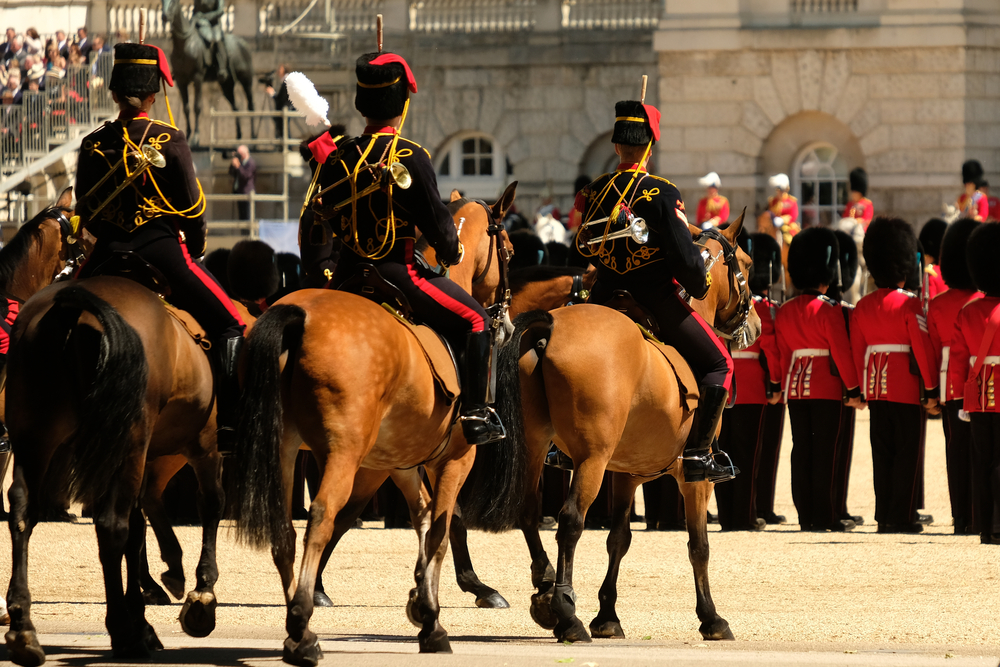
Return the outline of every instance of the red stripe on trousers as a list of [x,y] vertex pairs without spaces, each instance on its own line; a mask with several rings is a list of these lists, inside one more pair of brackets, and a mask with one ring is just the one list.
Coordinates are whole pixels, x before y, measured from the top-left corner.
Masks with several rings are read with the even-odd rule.
[[475,333],[485,331],[485,321],[479,314],[442,291],[425,279],[418,275],[413,264],[413,241],[407,240],[405,248],[405,261],[408,273],[414,285],[428,296],[448,310],[460,316],[471,324],[471,332]]
[[675,296],[694,318],[699,325],[705,332],[722,355],[726,363],[727,369],[725,381],[723,386],[727,391],[731,391],[732,380],[734,369],[734,363],[727,349],[722,343],[710,325],[685,301],[675,291]]
[[245,327],[245,325],[239,313],[235,308],[231,300],[217,283],[206,275],[200,266],[193,262],[184,243],[179,241],[183,256],[188,267],[195,275],[213,294],[224,306],[231,316],[237,321],[239,325]]

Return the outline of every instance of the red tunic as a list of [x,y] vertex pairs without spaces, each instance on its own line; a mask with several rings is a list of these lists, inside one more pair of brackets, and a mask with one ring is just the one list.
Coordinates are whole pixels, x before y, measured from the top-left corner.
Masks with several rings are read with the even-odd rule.
[[950,350],[954,343],[956,321],[963,306],[972,300],[980,298],[982,293],[972,290],[952,289],[933,298],[930,303],[927,316],[928,331],[935,351],[936,367],[940,369],[939,383],[942,403],[962,398],[962,387],[951,382],[949,370],[951,355]]
[[948,286],[944,281],[942,277],[939,265],[933,264],[925,267],[924,271],[927,277],[928,299],[933,299],[938,295],[948,290]]
[[852,218],[858,220],[866,232],[874,214],[874,209],[872,201],[867,198],[863,197],[856,202],[849,201],[844,209],[843,218]]
[[0,354],[7,354],[9,347],[10,340],[9,335],[10,330],[19,312],[19,302],[8,298],[7,303],[8,309],[7,314],[2,322],[0,322]]
[[964,193],[960,196],[957,202],[957,207],[961,213],[961,217],[969,217],[981,222],[986,221],[989,215],[989,204],[988,199],[985,194],[978,190],[971,195]]
[[[863,388],[867,400],[878,400],[919,405],[921,376],[925,388],[932,393],[938,386],[938,376],[934,352],[919,299],[911,292],[894,288],[882,288],[863,297],[856,306],[852,320],[851,340],[858,375],[863,381]],[[916,358],[919,375],[911,373],[911,355]]]
[[[735,404],[767,404],[766,392],[768,380],[777,383],[781,383],[781,361],[775,336],[774,319],[774,304],[764,297],[754,296],[753,304],[762,324],[761,334],[752,346],[744,350],[732,352],[734,367],[734,376],[737,388]],[[766,360],[769,378],[765,374],[760,358],[762,352]]]
[[988,221],[1000,221],[1000,198],[995,197],[990,195],[991,196],[987,196],[988,206]]
[[[776,316],[775,327],[782,364],[785,401],[800,399],[819,399],[842,400],[844,387],[849,390],[858,388],[859,383],[851,354],[851,348],[843,312],[840,304],[825,296],[812,293],[806,293],[792,299],[781,306]],[[839,377],[832,372],[835,365]]]
[[715,217],[719,219],[711,224],[716,227],[720,224],[728,221],[730,212],[729,200],[725,197],[717,194],[712,197],[705,197],[700,200],[698,204],[696,213],[698,226],[701,227],[703,223],[707,222]]
[[984,296],[969,302],[962,308],[957,317],[949,367],[949,380],[957,387],[961,387],[964,394],[964,409],[968,412],[985,412],[1000,413],[1000,403],[997,399],[1000,391],[1000,333],[995,335],[979,375],[978,387],[973,390],[966,390],[965,383],[970,377],[973,364],[971,358],[978,354],[984,334],[988,319],[993,309],[1000,305],[1000,297]]

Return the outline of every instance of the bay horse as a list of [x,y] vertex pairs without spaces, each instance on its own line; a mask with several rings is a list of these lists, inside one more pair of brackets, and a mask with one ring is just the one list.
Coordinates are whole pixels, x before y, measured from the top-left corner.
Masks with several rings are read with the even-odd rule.
[[[198,32],[184,14],[180,0],[162,0],[162,18],[171,25],[172,49],[170,55],[171,70],[181,96],[188,140],[192,146],[198,145],[200,140],[200,118],[202,106],[202,86],[204,82],[218,81],[224,96],[234,111],[238,110],[235,98],[235,85],[238,81],[245,94],[248,111],[254,111],[252,91],[254,74],[251,50],[242,38],[223,32],[222,46],[227,52],[229,72],[220,79],[210,78],[210,73],[204,70],[204,55],[207,48]],[[190,128],[189,85],[194,85],[194,131]],[[237,139],[242,138],[240,120],[235,118]],[[256,133],[251,120],[251,134],[256,139]]]
[[[455,427],[455,404],[440,393],[421,344],[385,308],[361,296],[334,290],[300,290],[281,299],[263,314],[246,340],[244,359],[245,380],[238,411],[234,506],[238,535],[255,547],[270,546],[285,592],[287,611],[283,660],[294,665],[316,665],[322,656],[317,636],[308,626],[314,607],[314,584],[333,547],[390,473],[408,496],[419,498],[417,511],[410,514],[420,542],[414,582],[407,608],[410,619],[422,625],[418,638],[420,652],[451,652],[447,633],[440,623],[437,590],[455,499],[476,454]],[[510,184],[492,208],[480,202],[453,202],[451,208],[465,250],[465,261],[450,269],[450,278],[472,294],[474,282],[499,284],[493,277],[502,270],[503,238],[501,221],[514,200],[516,183]],[[312,450],[321,470],[321,486],[313,499],[297,586],[293,580],[295,541],[290,504],[295,457],[302,442]],[[433,498],[426,497],[417,467],[423,464],[433,488]]]
[[[216,537],[223,504],[220,456],[216,448],[213,376],[207,355],[191,331],[197,327],[184,313],[169,311],[153,292],[133,280],[111,276],[97,276],[83,280],[57,283],[42,290],[24,304],[13,330],[7,377],[6,413],[15,462],[9,498],[13,561],[7,600],[12,623],[6,637],[9,657],[18,665],[41,665],[45,657],[30,616],[31,599],[27,581],[27,550],[54,459],[69,460],[68,488],[71,496],[92,508],[105,582],[107,606],[106,624],[116,658],[140,659],[163,647],[145,617],[145,605],[138,581],[144,555],[146,522],[138,500],[149,461],[181,453],[194,469],[199,482],[199,508],[203,525],[203,542],[194,591],[189,592],[180,614],[181,628],[191,636],[206,637],[215,628]],[[126,589],[122,592],[122,557],[127,561]],[[53,395],[53,384],[63,389]]]
[[[538,590],[532,597],[531,616],[543,627],[553,630],[558,641],[590,641],[594,637],[624,637],[615,608],[618,570],[630,542],[629,511],[637,485],[665,474],[675,475],[684,498],[689,540],[689,555],[694,571],[700,632],[705,639],[732,639],[729,625],[717,612],[710,593],[708,575],[707,504],[714,485],[710,482],[685,483],[679,461],[695,416],[683,406],[677,372],[628,317],[608,307],[585,304],[548,312],[527,312],[515,320],[515,332],[500,354],[498,409],[509,433],[503,447],[483,448],[477,453],[479,473],[462,507],[467,525],[496,532],[520,527],[529,545],[533,586]],[[711,256],[712,285],[706,298],[691,304],[710,324],[718,322],[726,335],[742,334],[747,345],[760,334],[760,321],[749,306],[750,294],[744,278],[752,261],[735,243],[742,224],[742,216],[726,230],[701,233],[699,242]],[[614,472],[612,526],[608,538],[609,568],[600,592],[600,609],[588,632],[576,615],[572,565],[587,511],[599,491],[605,469]],[[538,479],[551,441],[572,458],[575,466],[570,492],[559,514],[557,567],[554,572],[538,534]]]

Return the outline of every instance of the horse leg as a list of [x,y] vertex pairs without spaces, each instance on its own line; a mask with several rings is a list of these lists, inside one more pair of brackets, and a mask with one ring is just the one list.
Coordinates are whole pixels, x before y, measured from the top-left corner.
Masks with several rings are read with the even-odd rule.
[[423,619],[420,614],[422,609],[417,605],[419,587],[426,575],[426,539],[430,526],[429,508],[431,500],[430,494],[424,485],[418,469],[411,469],[392,471],[391,476],[394,483],[403,495],[410,513],[411,523],[417,533],[418,539],[418,560],[415,568],[414,577],[417,585],[410,591],[406,609],[407,617],[413,625],[419,628],[423,628]]
[[[183,551],[173,530],[163,502],[163,492],[168,482],[186,463],[184,456],[159,457],[147,465],[146,487],[142,499],[142,507],[157,539],[162,559],[169,569],[161,575],[161,580],[173,597],[179,599],[184,595],[185,581],[182,561]],[[143,545],[143,559],[145,563],[140,577],[146,603],[152,605],[170,605],[170,599],[160,586],[153,580],[149,570],[145,545]]]
[[221,480],[221,456],[215,451],[208,456],[192,462],[199,485],[199,509],[203,530],[203,543],[199,563],[196,569],[196,589],[188,593],[179,617],[182,629],[191,637],[206,637],[214,630],[216,622],[215,613],[217,602],[214,592],[214,586],[218,579],[218,569],[216,559],[216,544],[219,523],[221,519],[224,497]]
[[[536,591],[531,597],[529,612],[532,618],[540,627],[551,630],[556,627],[558,620],[550,607],[556,579],[556,573],[543,546],[539,530],[539,522],[542,501],[540,487],[536,484],[528,492],[518,526],[526,541],[531,559],[531,572],[532,584]],[[530,463],[532,467],[528,474],[530,479],[540,480],[546,448],[537,450],[540,456],[535,456]],[[548,437],[543,436],[538,441],[548,443]]]
[[[294,567],[296,535],[292,519],[292,504],[291,500],[293,489],[295,461],[302,440],[291,421],[286,419],[284,426],[280,457],[283,489],[285,493],[286,506],[288,510],[287,521],[285,525],[286,538],[272,544],[272,558],[281,578],[282,588],[285,595],[286,605],[290,602],[294,593]],[[288,545],[283,547],[277,544]]]
[[498,591],[481,582],[474,570],[468,546],[468,532],[461,515],[460,506],[456,503],[450,524],[449,539],[452,550],[457,582],[462,591],[475,595],[477,608],[509,608],[509,604]]
[[617,597],[617,583],[621,562],[629,548],[632,536],[629,523],[631,507],[636,488],[643,479],[628,475],[612,473],[612,508],[611,517],[612,523],[607,542],[607,548],[609,556],[609,566],[605,579],[599,592],[600,611],[590,624],[591,636],[597,638],[625,638],[615,608]]
[[200,120],[202,105],[202,82],[199,78],[193,82],[194,88],[194,105],[195,127],[194,132],[189,142],[192,146],[196,146],[200,144]]
[[555,588],[550,605],[558,621],[553,633],[560,642],[591,642],[591,637],[575,612],[576,595],[572,585],[573,563],[576,546],[583,532],[586,513],[596,497],[602,484],[606,463],[603,459],[589,458],[582,461],[574,474],[569,496],[560,511],[556,538],[558,546],[557,568]]
[[730,640],[735,639],[727,621],[718,615],[710,591],[708,574],[709,548],[707,532],[707,506],[713,487],[710,482],[682,483],[678,479],[681,492],[684,498],[686,519],[689,536],[689,559],[693,567],[697,598],[696,611],[701,624],[699,631],[705,640]]
[[189,139],[189,143],[192,143],[195,137],[192,134],[190,118],[189,91],[188,84],[179,84],[179,90],[182,101],[182,105],[186,127],[186,134]]
[[[239,111],[235,99],[235,83],[232,77],[229,77],[221,86],[225,98],[229,103],[233,111]],[[236,116],[235,120],[237,140],[241,140],[242,136],[240,119]]]
[[138,502],[134,502],[129,516],[128,535],[124,551],[126,563],[126,589],[124,598],[127,610],[134,624],[139,647],[149,652],[161,650],[164,648],[145,616],[145,602],[140,583],[140,574],[145,565],[146,519]]
[[[245,93],[248,111],[254,111],[253,92],[253,77],[248,73],[241,77],[241,85]],[[252,139],[256,139],[258,127],[254,125],[252,117],[250,121]]]
[[[43,467],[43,462],[36,460],[37,454],[20,455],[14,463],[13,482],[8,494],[9,510],[9,524],[12,546],[12,572],[6,601],[10,622],[10,628],[5,637],[9,658],[16,664],[28,667],[35,667],[45,662],[45,654],[38,641],[35,628],[30,618],[31,598],[27,580],[28,558],[28,545],[34,527],[37,523],[41,506],[40,498],[34,498],[41,486],[41,473],[37,468]],[[33,449],[29,443],[24,453],[43,451],[41,449]]]

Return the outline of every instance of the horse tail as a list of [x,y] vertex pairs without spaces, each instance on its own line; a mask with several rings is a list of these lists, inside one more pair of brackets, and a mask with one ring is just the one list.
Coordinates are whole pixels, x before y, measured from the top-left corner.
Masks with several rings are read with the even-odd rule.
[[232,502],[232,510],[239,538],[253,547],[287,548],[289,516],[281,466],[281,449],[283,437],[283,412],[280,355],[289,350],[289,364],[301,344],[306,313],[300,306],[279,304],[268,309],[254,325],[246,341],[243,360],[246,373],[237,411],[236,453],[232,460],[234,466]]
[[[68,480],[71,496],[89,505],[115,486],[125,464],[136,451],[135,430],[144,413],[149,371],[143,343],[136,330],[126,322],[113,306],[81,286],[73,285],[58,292],[53,299],[53,306],[38,325],[67,343],[75,337],[82,349],[73,354],[78,360],[89,355],[78,353],[91,344],[87,338],[74,335],[81,312],[87,312],[97,318],[103,330],[99,338],[92,378],[80,404],[79,427],[73,438],[74,444]],[[91,369],[87,363],[85,372],[89,375]]]
[[506,439],[498,443],[477,448],[476,459],[467,489],[461,501],[463,519],[469,526],[492,532],[500,532],[513,529],[518,526],[525,498],[537,485],[538,479],[528,479],[529,465],[529,445],[525,434],[519,363],[522,349],[536,347],[539,341],[552,335],[553,318],[548,311],[537,310],[522,314],[515,319],[513,334],[500,350],[498,361],[496,409],[507,431]]

